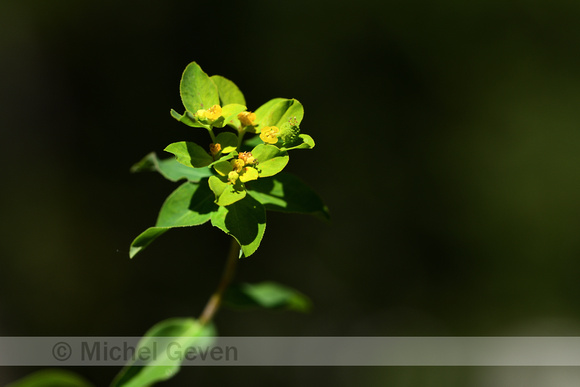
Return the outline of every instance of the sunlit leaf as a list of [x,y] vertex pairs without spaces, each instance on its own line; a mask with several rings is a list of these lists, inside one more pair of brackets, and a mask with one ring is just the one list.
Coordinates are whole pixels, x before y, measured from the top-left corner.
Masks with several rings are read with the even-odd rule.
[[214,160],[205,149],[193,142],[188,142],[183,141],[169,144],[164,150],[175,155],[178,162],[188,167],[197,168],[205,167],[211,164]]
[[[146,387],[151,386],[155,383],[172,378],[179,370],[183,359],[167,350],[158,350],[167,348],[169,344],[183,348],[194,346],[204,347],[212,344],[216,332],[212,325],[203,325],[194,319],[186,318],[173,318],[158,323],[149,330],[140,341],[134,353],[157,353],[156,357],[144,365],[131,362],[121,370],[110,387]],[[168,337],[164,341],[163,337]]]
[[259,177],[265,177],[272,176],[282,171],[289,161],[288,155],[275,146],[267,144],[258,144],[251,152],[254,158],[258,160],[257,168],[259,171]]
[[175,182],[184,179],[186,179],[192,182],[198,182],[203,178],[211,176],[212,174],[211,170],[207,167],[199,168],[192,168],[184,165],[178,162],[175,157],[171,157],[164,159],[159,159],[155,152],[151,152],[131,168],[131,172],[155,171],[160,173],[164,177],[169,180]]
[[209,185],[210,189],[214,192],[215,196],[215,203],[221,206],[228,206],[238,201],[243,199],[247,194],[245,189],[229,183],[215,176],[209,177]]
[[210,77],[214,82],[218,89],[219,97],[221,105],[224,106],[230,104],[235,104],[246,105],[246,102],[242,92],[240,90],[235,84],[234,82],[222,76],[218,75],[214,75]]
[[191,127],[201,127],[205,128],[208,126],[203,124],[192,118],[192,114],[187,112],[187,111],[182,115],[180,114],[176,111],[172,109],[171,110],[170,112],[172,117],[181,122]]
[[277,98],[267,102],[255,111],[257,117],[255,122],[258,126],[257,133],[259,133],[263,127],[270,126],[275,126],[279,128],[289,124],[290,120],[298,126],[302,120],[304,115],[304,110],[300,102],[294,99],[289,99]]
[[181,98],[186,110],[194,114],[201,109],[208,109],[214,105],[218,105],[220,104],[218,89],[214,82],[201,68],[196,62],[191,62],[186,68],[182,76],[180,87]]

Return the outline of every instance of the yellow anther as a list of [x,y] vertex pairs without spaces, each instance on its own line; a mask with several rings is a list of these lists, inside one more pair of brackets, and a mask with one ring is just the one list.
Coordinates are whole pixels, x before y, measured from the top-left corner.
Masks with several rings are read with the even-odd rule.
[[237,159],[233,159],[235,160],[231,160],[230,163],[232,167],[233,171],[237,172],[237,173],[241,172],[241,171],[244,166],[245,165],[243,160]]
[[270,126],[272,127],[266,127],[262,128],[260,135],[260,139],[264,142],[270,144],[274,144],[278,142],[278,140],[279,128],[275,126]]
[[218,119],[221,115],[222,111],[222,108],[218,105],[214,105],[209,109],[207,111],[206,116],[209,120],[214,121]]
[[241,152],[238,156],[239,159],[243,161],[245,165],[254,164],[256,161],[251,152]]

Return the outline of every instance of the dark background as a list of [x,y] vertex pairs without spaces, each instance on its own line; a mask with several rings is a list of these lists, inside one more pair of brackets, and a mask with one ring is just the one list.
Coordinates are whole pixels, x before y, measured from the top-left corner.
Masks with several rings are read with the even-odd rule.
[[[0,193],[0,336],[139,336],[158,321],[174,316],[197,316],[218,281],[229,243],[226,235],[208,225],[169,232],[133,260],[127,258],[130,240],[152,224],[165,197],[177,186],[153,174],[131,175],[128,168],[151,150],[159,152],[172,141],[207,139],[168,116],[171,108],[182,111],[178,90],[180,76],[187,63],[196,60],[207,73],[224,75],[239,84],[252,110],[273,97],[297,98],[307,111],[301,128],[318,142],[314,151],[293,151],[289,168],[317,190],[331,209],[331,224],[300,215],[269,214],[265,238],[257,254],[239,263],[239,281],[275,280],[295,287],[312,297],[315,307],[311,314],[222,310],[216,320],[219,334],[229,336],[427,336],[580,335],[580,202],[580,23],[580,3],[557,1],[418,1],[294,2],[258,1],[247,2],[143,1],[3,0],[0,4],[0,164],[3,172]],[[580,374],[575,369],[409,368],[232,368],[186,368],[167,386],[191,386],[194,382],[233,385],[365,385],[422,386],[575,385]],[[106,385],[119,369],[112,368],[75,369],[99,385]],[[34,370],[24,367],[0,370],[0,386]]]

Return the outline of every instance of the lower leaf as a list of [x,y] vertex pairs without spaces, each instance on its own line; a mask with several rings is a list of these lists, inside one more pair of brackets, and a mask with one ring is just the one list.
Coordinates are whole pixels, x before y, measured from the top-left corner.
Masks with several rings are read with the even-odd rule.
[[[180,356],[170,356],[167,345],[177,345],[183,349],[194,346],[206,346],[210,345],[216,333],[212,325],[202,325],[194,319],[188,318],[173,318],[161,322],[152,327],[141,340],[134,353],[155,353],[154,358],[144,364],[132,362],[123,368],[112,383],[110,387],[148,387],[157,382],[169,379],[177,373],[183,360]],[[167,337],[166,341],[162,337]]]
[[285,309],[303,312],[309,311],[311,307],[311,300],[303,294],[292,288],[273,282],[262,282],[255,284],[244,283],[230,286],[227,291],[224,298],[224,303],[231,306],[241,308],[246,308],[259,307],[271,309]]
[[8,385],[7,387],[93,387],[93,385],[80,376],[72,372],[64,370],[54,369],[49,369],[47,370],[43,370],[36,372]]

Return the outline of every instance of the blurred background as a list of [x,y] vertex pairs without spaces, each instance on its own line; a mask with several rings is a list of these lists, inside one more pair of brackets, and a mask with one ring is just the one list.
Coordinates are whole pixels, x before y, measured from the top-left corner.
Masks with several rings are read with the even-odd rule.
[[[229,243],[227,236],[209,225],[169,232],[131,261],[127,254],[134,236],[153,224],[164,198],[178,186],[154,174],[130,175],[129,167],[152,150],[161,154],[167,144],[180,140],[206,141],[205,135],[170,118],[169,109],[183,110],[179,96],[179,79],[187,63],[197,61],[207,73],[225,75],[241,88],[252,111],[273,97],[297,98],[307,111],[301,128],[318,142],[313,151],[294,151],[288,168],[315,188],[331,209],[331,224],[306,216],[269,213],[265,238],[257,254],[239,263],[238,281],[275,280],[301,290],[314,300],[312,313],[221,310],[215,322],[221,336],[580,336],[580,87],[580,3],[561,1],[430,1],[282,2],[263,1],[207,3],[177,0],[126,2],[107,0],[1,0],[0,5],[0,163],[3,173],[0,195],[0,336],[139,336],[157,322],[170,317],[198,315],[219,278]],[[270,385],[513,386],[576,386],[580,371],[574,369],[382,367],[346,368],[189,368],[163,386],[189,386],[196,383]],[[75,368],[98,386],[107,384],[117,372],[116,368]],[[32,372],[34,368],[0,368],[0,386]]]

